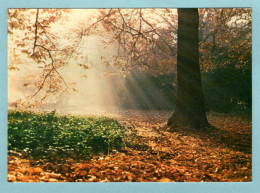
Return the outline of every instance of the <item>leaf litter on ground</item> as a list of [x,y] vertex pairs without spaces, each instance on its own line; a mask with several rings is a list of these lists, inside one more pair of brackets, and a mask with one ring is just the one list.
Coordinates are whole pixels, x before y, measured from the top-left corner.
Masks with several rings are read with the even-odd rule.
[[13,182],[243,182],[252,181],[252,154],[251,150],[252,146],[252,123],[250,118],[237,115],[229,115],[213,113],[208,114],[209,121],[214,127],[203,130],[193,130],[186,128],[177,128],[175,131],[165,127],[166,121],[170,116],[172,112],[164,111],[124,111],[118,116],[111,115],[123,125],[125,129],[124,146],[106,153],[100,153],[87,159],[81,158],[82,159],[69,158],[56,156],[50,161],[46,159],[37,159],[27,154],[9,151],[8,162],[8,181]]

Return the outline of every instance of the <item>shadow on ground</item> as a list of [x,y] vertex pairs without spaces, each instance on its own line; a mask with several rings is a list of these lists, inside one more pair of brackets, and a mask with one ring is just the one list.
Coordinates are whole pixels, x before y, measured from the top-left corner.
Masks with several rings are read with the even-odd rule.
[[236,151],[240,151],[246,153],[252,153],[252,136],[251,132],[241,132],[240,130],[234,131],[236,130],[225,130],[221,128],[216,127],[213,125],[209,126],[211,127],[203,128],[199,130],[188,128],[179,127],[177,128],[171,129],[171,131],[176,132],[180,135],[185,136],[191,136],[195,138],[198,138],[204,141],[208,141],[212,146],[213,147],[221,146],[222,147],[226,147]]

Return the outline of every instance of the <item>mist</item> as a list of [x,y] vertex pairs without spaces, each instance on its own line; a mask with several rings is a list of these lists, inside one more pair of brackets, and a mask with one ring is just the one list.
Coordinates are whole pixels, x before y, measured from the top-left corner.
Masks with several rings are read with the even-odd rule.
[[[115,66],[112,63],[108,65],[104,61],[104,57],[107,62],[112,61],[112,57],[117,54],[118,49],[117,45],[113,43],[106,47],[102,44],[103,38],[97,35],[93,35],[82,38],[80,45],[78,45],[78,51],[82,52],[82,58],[75,60],[69,60],[69,64],[58,69],[66,83],[75,83],[75,89],[78,91],[66,91],[65,87],[62,88],[63,92],[54,97],[48,97],[40,106],[34,107],[39,110],[46,110],[51,111],[55,110],[62,113],[73,113],[71,112],[84,113],[100,114],[116,112],[128,109],[140,109],[144,110],[161,109],[174,109],[174,103],[175,91],[173,87],[169,87],[171,92],[166,95],[162,90],[165,83],[138,66],[130,71],[123,69],[124,64]],[[36,88],[32,86],[25,86],[29,83],[33,83],[37,80],[37,76],[41,71],[38,64],[28,57],[22,56],[24,63],[20,65],[20,70],[8,70],[8,101],[9,107],[15,107],[13,104],[17,101],[35,93]],[[90,17],[96,10],[82,11],[84,10],[72,10],[69,17],[69,21],[75,21],[69,25],[62,24],[52,25],[53,32],[58,33],[71,29],[83,22],[80,17]],[[81,63],[89,67],[85,70],[76,63]],[[174,76],[170,77],[170,85],[174,80]]]

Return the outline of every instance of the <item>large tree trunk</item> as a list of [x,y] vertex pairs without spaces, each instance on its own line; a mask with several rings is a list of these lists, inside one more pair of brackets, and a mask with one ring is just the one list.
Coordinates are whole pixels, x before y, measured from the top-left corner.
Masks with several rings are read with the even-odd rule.
[[198,46],[199,40],[199,32],[198,34],[199,20],[198,9],[194,8],[179,8],[178,11],[178,40],[177,47],[177,71],[178,89],[177,96],[176,107],[175,111],[170,119],[169,118],[168,124],[170,127],[183,126],[188,126],[194,128],[200,128],[209,125],[206,116],[204,105],[204,101],[201,80],[199,60],[199,50]]

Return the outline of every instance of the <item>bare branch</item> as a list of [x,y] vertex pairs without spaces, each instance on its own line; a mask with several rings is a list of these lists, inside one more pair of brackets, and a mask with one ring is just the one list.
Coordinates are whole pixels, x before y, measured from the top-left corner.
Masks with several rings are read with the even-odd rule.
[[37,35],[38,31],[38,21],[39,9],[37,9],[35,23],[35,34],[34,43],[33,52],[33,56],[35,53],[35,49],[37,41],[37,37],[38,33]]
[[57,70],[54,65],[54,60],[51,53],[51,50],[48,49],[43,46],[35,44],[37,45],[34,45],[43,49],[48,52],[49,56],[51,60],[52,69],[56,72],[63,81],[66,87],[68,88],[68,86],[65,80],[64,79]]
[[152,28],[155,34],[159,36],[163,41],[168,48],[169,48],[172,53],[173,54],[174,54],[174,50],[172,46],[161,36],[162,35],[155,30],[157,29],[154,29],[154,27],[146,20],[141,16],[142,20],[148,25]]

